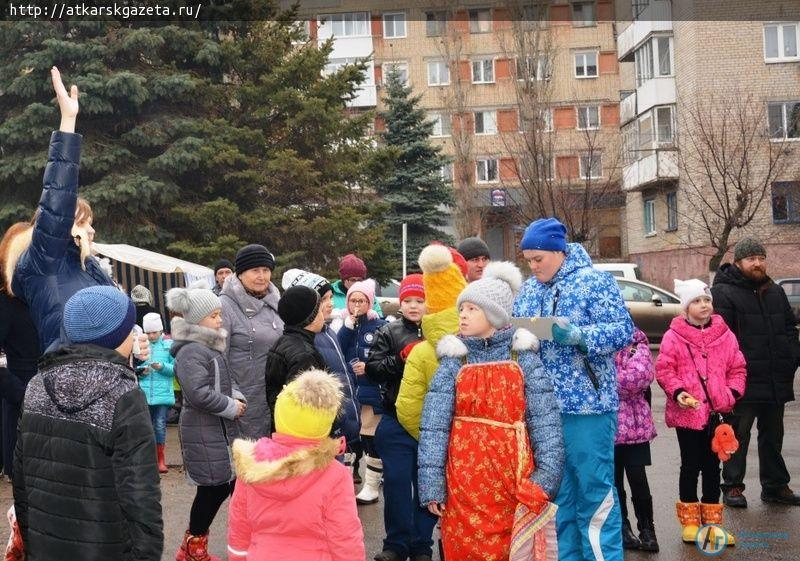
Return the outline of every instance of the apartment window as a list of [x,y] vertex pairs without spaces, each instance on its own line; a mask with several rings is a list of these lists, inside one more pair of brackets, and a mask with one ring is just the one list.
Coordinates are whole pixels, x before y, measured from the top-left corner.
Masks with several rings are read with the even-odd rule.
[[427,63],[428,75],[428,86],[435,86],[448,85],[450,82],[450,74],[449,67],[446,61],[431,61]]
[[474,9],[469,11],[469,21],[470,33],[487,33],[491,31],[491,24],[492,22],[490,9]]
[[[344,58],[337,58],[329,59],[323,70],[323,75],[328,76],[336,73],[347,65],[352,65],[357,63],[361,59],[354,57],[348,57]],[[374,73],[370,67],[365,73],[365,85],[369,85],[373,84],[374,78]]]
[[406,37],[406,16],[404,12],[389,12],[383,14],[384,38],[402,38]]
[[673,42],[672,37],[666,36],[660,36],[647,41],[635,51],[635,68],[637,87],[656,76],[671,76],[673,73],[672,63],[673,55],[672,57]]
[[578,130],[592,130],[599,129],[600,125],[600,115],[599,106],[593,106],[577,107],[577,126]]
[[678,216],[677,193],[673,192],[666,195],[667,217],[667,231],[676,231],[678,228]]
[[543,181],[544,180],[551,180],[555,178],[554,171],[555,167],[553,163],[553,157],[548,157],[544,154],[538,154],[537,157],[538,171],[539,179]]
[[800,182],[794,181],[789,182],[776,182],[772,183],[772,202],[773,222],[778,223],[793,223],[800,222]]
[[577,27],[596,26],[595,10],[595,6],[593,1],[590,2],[573,2],[572,6],[573,18],[573,25]]
[[452,163],[448,163],[443,165],[440,169],[440,176],[443,181],[450,183],[452,183],[454,174],[453,169],[454,167]]
[[298,45],[302,44],[308,40],[310,36],[310,20],[304,20],[302,21],[294,21],[294,30],[299,36],[292,39],[292,45]]
[[430,117],[434,124],[431,136],[436,137],[447,137],[452,135],[452,122],[449,114],[445,113],[434,113],[430,115]]
[[498,160],[490,158],[481,158],[476,161],[476,179],[478,183],[487,183],[496,182],[499,180],[498,169]]
[[442,11],[436,11],[432,12],[426,12],[426,36],[433,37],[444,36],[446,29],[446,12]]
[[544,132],[549,132],[553,130],[553,116],[552,109],[548,108],[541,108],[538,113],[538,117],[537,122],[541,131]]
[[622,153],[623,165],[627,166],[638,160],[639,149],[638,142],[638,122],[635,121],[621,128],[622,142]]
[[764,27],[764,54],[766,62],[778,62],[798,60],[800,58],[798,48],[798,38],[800,35],[800,23],[795,22],[793,23],[786,23],[766,24]]
[[672,58],[671,54],[672,37],[658,37],[654,39],[654,41],[657,51],[658,69],[658,76],[669,76],[673,74],[672,67]]
[[497,115],[496,111],[478,111],[474,113],[474,123],[475,134],[497,134]]
[[575,53],[575,78],[590,78],[598,76],[598,54],[595,50],[591,52],[587,52]]
[[632,14],[634,19],[638,19],[638,18],[648,6],[650,0],[632,0]]
[[326,25],[330,25],[331,34],[338,37],[369,36],[369,20],[367,12],[351,12],[347,13],[329,14],[320,16],[320,20]]
[[549,63],[546,55],[540,55],[537,59],[536,65],[533,61],[533,57],[516,58],[516,71],[518,80],[536,79],[537,80],[549,80],[552,75],[552,69]]
[[406,85],[408,84],[408,62],[384,62],[382,66],[384,71],[385,79],[388,79],[388,76],[393,72],[397,72],[401,82]]
[[494,83],[494,59],[482,59],[472,61],[472,83]]
[[533,131],[546,132],[551,132],[553,129],[553,117],[551,108],[542,106],[534,107],[521,107],[520,116],[520,133]]
[[778,140],[796,139],[800,138],[800,101],[788,101],[790,102],[772,103],[768,103],[768,113],[769,133],[771,138]]
[[659,143],[672,143],[674,138],[673,129],[672,107],[659,107],[655,109],[656,121],[656,138]]
[[645,235],[649,236],[657,233],[656,229],[655,208],[655,199],[644,199],[644,225]]
[[600,154],[592,153],[594,154],[581,154],[579,159],[580,167],[580,175],[581,179],[593,179],[602,177],[602,160]]
[[653,122],[653,117],[652,112],[648,112],[639,118],[639,146],[640,152],[650,150],[653,148],[654,135]]
[[635,70],[637,87],[639,87],[645,82],[653,78],[653,61],[652,42],[648,41],[635,51]]

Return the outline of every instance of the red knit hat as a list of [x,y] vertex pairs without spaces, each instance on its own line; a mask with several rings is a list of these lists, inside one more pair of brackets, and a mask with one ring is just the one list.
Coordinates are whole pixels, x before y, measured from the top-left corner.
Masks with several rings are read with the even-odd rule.
[[401,281],[399,291],[399,301],[401,302],[407,298],[412,297],[416,297],[425,300],[425,295],[422,274],[412,274],[407,276]]
[[341,279],[346,279],[354,277],[364,279],[367,275],[367,269],[364,262],[354,254],[347,254],[340,260],[339,273]]

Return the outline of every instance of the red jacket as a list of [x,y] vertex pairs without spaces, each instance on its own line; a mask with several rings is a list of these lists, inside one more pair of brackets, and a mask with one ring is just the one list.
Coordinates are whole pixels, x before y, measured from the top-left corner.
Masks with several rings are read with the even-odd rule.
[[365,557],[363,531],[357,512],[352,477],[348,469],[334,459],[340,449],[340,441],[331,439],[307,440],[275,433],[272,438],[262,438],[256,442],[241,440],[234,441],[233,449],[237,480],[229,511],[228,530],[228,561],[267,561],[271,560],[314,561],[363,561]]
[[[707,425],[711,408],[700,380],[700,373],[707,377],[706,385],[715,412],[726,413],[731,411],[735,403],[744,393],[746,378],[746,364],[735,336],[727,326],[721,316],[714,314],[708,327],[702,329],[692,326],[681,316],[674,318],[662,341],[656,365],[656,379],[667,395],[665,415],[667,426],[699,430]],[[681,407],[676,400],[678,390],[686,391],[701,403],[697,409]]]

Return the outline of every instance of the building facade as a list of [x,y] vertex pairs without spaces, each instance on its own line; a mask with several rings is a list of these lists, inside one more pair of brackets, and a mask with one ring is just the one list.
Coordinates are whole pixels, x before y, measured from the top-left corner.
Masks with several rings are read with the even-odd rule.
[[716,252],[711,242],[735,216],[738,202],[747,208],[741,214],[745,227],[732,229],[729,239],[730,247],[744,235],[756,235],[766,242],[770,275],[774,278],[800,276],[800,121],[800,4],[794,0],[763,2],[759,0],[617,0],[616,8],[619,34],[617,45],[623,92],[620,115],[623,150],[623,187],[626,199],[627,242],[631,260],[638,264],[644,279],[670,289],[674,278],[709,278],[710,257]]

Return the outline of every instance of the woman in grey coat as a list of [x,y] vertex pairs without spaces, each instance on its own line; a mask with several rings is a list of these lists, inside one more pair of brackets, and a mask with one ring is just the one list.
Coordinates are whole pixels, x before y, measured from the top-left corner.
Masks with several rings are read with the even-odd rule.
[[221,301],[211,290],[203,288],[174,288],[167,293],[167,307],[183,316],[174,318],[172,324],[172,335],[174,342],[170,351],[175,358],[174,369],[183,391],[183,406],[180,419],[180,432],[183,460],[189,482],[198,486],[191,509],[188,527],[175,559],[207,559],[208,531],[220,507],[233,490],[235,475],[232,465],[230,446],[239,433],[236,420],[242,416],[247,409],[245,397],[238,390],[230,372],[225,355],[227,333],[222,327]]
[[271,434],[271,413],[267,405],[265,378],[268,352],[283,332],[283,322],[277,314],[277,307],[280,296],[278,289],[271,281],[271,274],[275,264],[273,256],[264,246],[253,244],[240,248],[235,261],[235,274],[226,279],[220,298],[222,303],[223,324],[228,333],[227,357],[232,376],[247,399],[249,409],[239,422],[242,438],[257,439]]

